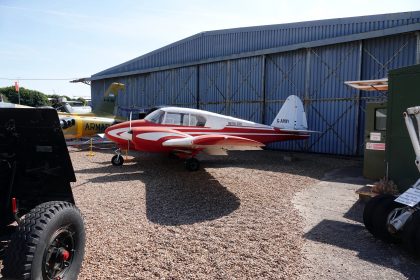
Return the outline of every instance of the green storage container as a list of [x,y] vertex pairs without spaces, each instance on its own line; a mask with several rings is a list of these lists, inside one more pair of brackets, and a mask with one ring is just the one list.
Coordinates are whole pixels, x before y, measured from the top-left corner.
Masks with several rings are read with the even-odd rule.
[[414,162],[416,157],[409,137],[403,116],[403,112],[409,107],[420,106],[420,64],[412,66],[397,69],[389,71],[389,76],[388,105],[387,110],[388,114],[387,127],[386,150],[386,160],[388,167],[388,177],[398,185],[400,191],[403,191],[410,187],[420,176],[418,171]]

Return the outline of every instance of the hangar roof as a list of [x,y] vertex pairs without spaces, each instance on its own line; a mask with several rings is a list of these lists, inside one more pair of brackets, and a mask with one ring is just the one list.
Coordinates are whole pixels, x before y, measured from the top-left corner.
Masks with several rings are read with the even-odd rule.
[[181,67],[226,60],[302,49],[379,37],[402,33],[411,32],[420,30],[420,11],[366,16],[312,21],[293,23],[229,29],[202,32],[173,43],[141,56],[92,75],[90,80],[95,80],[147,73]]

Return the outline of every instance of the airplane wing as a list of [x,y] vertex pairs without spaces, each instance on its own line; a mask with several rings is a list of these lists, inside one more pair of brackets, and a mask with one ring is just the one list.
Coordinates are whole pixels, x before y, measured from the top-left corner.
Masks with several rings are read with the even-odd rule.
[[202,136],[189,137],[173,139],[168,140],[162,143],[163,146],[169,147],[189,149],[201,149],[208,154],[213,155],[227,155],[226,150],[260,150],[264,145],[263,143],[249,139],[240,137],[224,135],[200,135]]

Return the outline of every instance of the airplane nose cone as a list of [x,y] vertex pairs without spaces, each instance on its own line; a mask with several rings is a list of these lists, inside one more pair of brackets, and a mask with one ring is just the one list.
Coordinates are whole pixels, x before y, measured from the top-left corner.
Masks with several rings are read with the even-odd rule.
[[120,128],[110,129],[106,131],[106,135],[107,135],[116,140],[120,139],[121,140],[132,140],[132,132],[128,130],[130,129],[127,127],[122,127],[124,128]]

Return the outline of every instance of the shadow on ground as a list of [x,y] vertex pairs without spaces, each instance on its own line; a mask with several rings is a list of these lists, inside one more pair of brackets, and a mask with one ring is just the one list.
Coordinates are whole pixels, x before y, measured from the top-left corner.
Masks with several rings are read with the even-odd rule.
[[303,236],[307,239],[328,244],[349,250],[355,251],[360,259],[398,271],[409,279],[420,279],[419,262],[407,255],[399,246],[385,243],[375,239],[369,234],[363,225],[359,224],[352,224],[339,221],[323,220]]
[[105,166],[80,170],[75,173],[90,174],[108,174],[105,176],[99,176],[91,178],[86,181],[74,186],[74,188],[82,187],[89,182],[98,183],[133,181],[137,180],[141,182],[145,185],[146,197],[146,214],[148,219],[154,223],[171,226],[192,224],[217,219],[228,215],[240,207],[240,199],[217,181],[214,177],[204,170],[192,173],[184,170],[182,162],[172,159],[162,159],[158,157],[154,160],[149,158],[146,160],[119,167],[109,166]]

